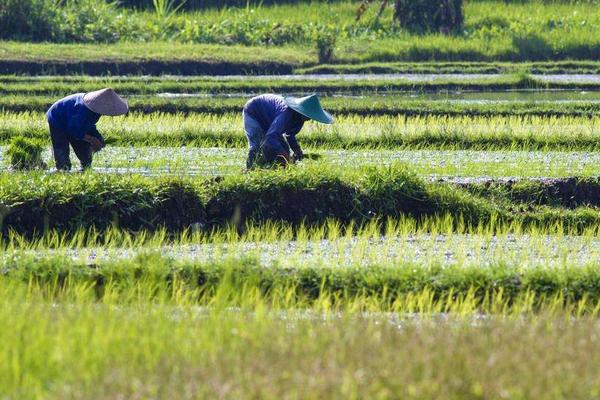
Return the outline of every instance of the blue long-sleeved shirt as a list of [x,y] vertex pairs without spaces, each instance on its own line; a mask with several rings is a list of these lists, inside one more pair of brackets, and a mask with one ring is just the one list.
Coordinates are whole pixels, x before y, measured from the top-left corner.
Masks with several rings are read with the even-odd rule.
[[253,98],[247,102],[244,108],[244,112],[255,119],[261,126],[265,132],[264,146],[277,153],[283,153],[289,151],[283,147],[281,139],[283,135],[286,135],[289,145],[295,152],[299,147],[295,136],[299,133],[305,122],[303,117],[298,113],[290,108],[286,105],[282,96],[273,94],[265,94]]
[[84,93],[79,93],[63,98],[52,105],[46,114],[48,123],[55,128],[63,131],[73,138],[81,140],[87,134],[98,134],[96,124],[101,116],[92,111],[85,106],[83,102]]

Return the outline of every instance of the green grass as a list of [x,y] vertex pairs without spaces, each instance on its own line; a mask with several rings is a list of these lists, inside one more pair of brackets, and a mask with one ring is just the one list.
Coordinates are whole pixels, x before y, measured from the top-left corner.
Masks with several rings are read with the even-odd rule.
[[[588,117],[597,115],[600,111],[600,102],[584,100],[557,104],[552,101],[483,102],[456,102],[442,99],[438,100],[408,99],[404,96],[380,96],[367,94],[358,98],[334,97],[323,97],[322,102],[323,106],[335,115],[390,116],[427,116],[431,115],[462,116],[582,116]],[[149,113],[189,114],[194,113],[217,114],[240,113],[248,98],[173,98],[151,97],[133,97],[129,99],[130,112]],[[57,96],[3,96],[0,100],[0,111],[11,112],[44,112],[57,100]]]
[[[479,117],[465,116],[393,117],[336,116],[336,123],[330,127],[312,123],[306,124],[298,138],[303,146],[318,151],[324,149],[361,149],[388,150],[398,149],[497,150],[530,150],[595,151],[600,149],[597,127],[599,122],[597,117],[529,117],[509,116]],[[242,128],[241,114],[208,115],[200,114],[152,114],[132,113],[125,117],[101,119],[97,127],[106,138],[108,144],[114,146],[193,147],[212,147],[247,148],[247,139]],[[0,112],[0,144],[9,143],[12,138],[22,136],[47,141],[49,134],[45,115],[38,112],[22,113]]]
[[75,262],[63,257],[18,256],[4,262],[2,281],[19,282],[43,289],[50,296],[59,297],[73,288],[88,291],[91,299],[102,302],[106,299],[126,303],[137,291],[145,302],[177,302],[181,297],[186,303],[208,307],[220,299],[226,300],[229,307],[242,307],[256,296],[270,306],[284,309],[307,308],[319,308],[324,305],[333,310],[341,310],[432,314],[445,312],[497,314],[504,315],[536,312],[551,304],[559,309],[597,315],[600,311],[600,274],[594,265],[553,267],[535,266],[521,268],[517,265],[491,264],[486,269],[478,265],[472,266],[389,262],[382,265],[351,265],[338,268],[306,263],[296,266],[264,268],[257,259],[233,257],[215,262],[178,261],[155,254],[143,254],[128,260],[100,261],[91,265]]
[[[325,29],[336,33],[338,37],[334,56],[335,64],[357,64],[367,62],[438,61],[483,61],[594,60],[598,58],[600,43],[593,38],[597,38],[598,17],[593,3],[550,4],[534,2],[521,4],[488,1],[466,3],[464,31],[454,37],[435,34],[420,36],[407,33],[389,22],[390,12],[378,23],[373,21],[374,8],[358,25],[354,21],[355,3],[285,5],[271,7],[233,9],[180,14],[166,21],[146,12],[133,13],[121,10],[103,18],[113,34],[106,36],[107,26],[88,24],[79,40],[93,39],[120,40],[118,44],[94,46],[80,45],[33,44],[5,42],[0,45],[0,58],[6,60],[3,70],[13,72],[64,70],[64,60],[74,63],[66,68],[69,72],[86,71],[101,72],[103,68],[80,64],[84,61],[116,61],[116,65],[103,64],[116,74],[119,69],[126,71],[175,72],[186,67],[169,64],[169,60],[186,60],[194,62],[236,64],[232,68],[237,71],[256,70],[257,64],[271,62],[289,69],[315,66],[317,59],[314,37],[317,31]],[[194,71],[217,71],[208,65],[198,65]],[[163,60],[163,64],[154,67],[144,60]],[[11,61],[28,60],[35,64],[11,63]],[[281,70],[272,64],[270,70]],[[262,70],[269,70],[264,64]]]
[[133,175],[82,175],[2,174],[0,181],[0,201],[5,235],[11,230],[28,235],[39,235],[49,230],[74,233],[80,229],[92,227],[102,230],[113,227],[129,230],[154,230],[162,227],[175,232],[191,227],[202,229],[231,225],[243,229],[245,223],[284,222],[297,226],[304,224],[319,224],[332,219],[345,225],[408,216],[418,221],[437,216],[449,217],[449,230],[460,230],[465,226],[475,227],[515,222],[536,227],[555,226],[562,231],[578,233],[598,224],[600,214],[595,206],[598,200],[593,195],[598,189],[597,180],[592,179],[576,184],[508,184],[494,189],[472,185],[469,189],[442,183],[426,183],[401,165],[384,168],[363,168],[344,173],[337,169],[315,166],[284,171],[266,171],[228,176],[221,180],[206,180],[195,178],[145,178]]
[[485,77],[453,77],[447,78],[442,75],[434,79],[426,78],[420,80],[384,77],[378,78],[370,77],[348,80],[341,77],[315,80],[308,79],[261,79],[249,77],[236,79],[213,77],[167,77],[163,78],[141,77],[130,77],[98,78],[86,77],[66,79],[59,77],[44,77],[40,80],[9,76],[4,78],[5,84],[0,89],[0,93],[6,95],[46,96],[80,92],[88,92],[100,86],[109,86],[122,95],[156,94],[163,93],[217,94],[266,93],[317,92],[324,94],[368,94],[403,92],[407,91],[418,92],[459,91],[502,91],[518,89],[558,89],[578,91],[587,90],[598,90],[600,84],[591,82],[543,82],[527,75],[509,75]]
[[525,72],[532,74],[565,74],[569,73],[592,74],[600,73],[600,64],[595,61],[582,61],[573,60],[569,61],[556,61],[550,62],[546,61],[530,62],[497,62],[447,61],[397,62],[367,62],[351,64],[331,64],[319,65],[302,68],[297,68],[293,71],[298,74],[372,73],[370,74],[401,73],[442,74],[457,73],[463,73],[504,74]]
[[236,63],[248,64],[271,61],[280,59],[291,65],[301,65],[310,61],[310,55],[293,47],[258,47],[237,45],[229,46],[221,45],[172,43],[164,42],[106,44],[101,43],[92,45],[80,44],[55,44],[33,43],[8,41],[0,43],[0,60],[15,60],[27,62],[44,61],[74,62],[99,61],[103,60],[117,62],[138,62],[151,60],[166,61],[200,61],[210,63],[217,63],[225,61]]
[[[283,298],[273,306],[255,292],[245,292],[239,311],[230,308],[229,296],[236,296],[231,287],[224,285],[208,309],[194,307],[185,292],[173,293],[140,281],[129,289],[106,288],[103,301],[97,303],[94,287],[72,284],[52,295],[52,287],[1,282],[0,339],[4,344],[0,353],[0,390],[4,396],[35,399],[144,397],[163,398],[210,397],[233,398],[382,398],[400,394],[405,398],[455,398],[508,395],[526,398],[561,398],[563,392],[576,399],[593,397],[597,390],[595,366],[599,357],[594,340],[597,328],[594,316],[571,321],[566,318],[576,306],[564,310],[549,302],[538,317],[527,316],[481,319],[468,317],[471,301],[452,300],[452,306],[461,317],[415,319],[405,315],[357,314],[349,304],[345,314],[336,313],[325,298],[314,306],[313,312],[302,309],[287,311],[277,307],[291,302]],[[431,299],[424,293],[414,295],[406,303],[422,309],[427,309]],[[522,311],[528,308],[525,300]]]

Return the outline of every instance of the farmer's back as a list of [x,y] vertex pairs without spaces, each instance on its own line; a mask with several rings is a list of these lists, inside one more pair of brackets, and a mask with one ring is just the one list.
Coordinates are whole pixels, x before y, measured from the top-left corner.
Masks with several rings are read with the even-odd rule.
[[255,97],[248,101],[244,107],[244,112],[254,118],[261,126],[263,130],[267,131],[277,116],[286,111],[288,107],[285,102],[283,96],[272,94],[263,94]]

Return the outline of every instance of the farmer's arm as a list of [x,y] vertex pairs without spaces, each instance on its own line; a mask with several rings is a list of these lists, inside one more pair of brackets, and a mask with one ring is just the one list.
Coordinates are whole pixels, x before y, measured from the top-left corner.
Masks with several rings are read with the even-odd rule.
[[288,119],[285,113],[282,113],[274,120],[269,129],[265,135],[265,140],[264,145],[265,149],[273,153],[276,159],[283,160],[290,163],[290,155],[288,150],[282,145],[281,141],[283,134],[286,130],[287,121]]
[[94,124],[88,131],[84,137],[84,140],[90,143],[94,149],[94,151],[98,151],[105,147],[105,141],[103,137],[97,129],[96,125]]
[[100,140],[101,136],[97,130],[95,123],[91,123],[86,115],[81,112],[75,112],[69,120],[67,127],[67,133],[74,138],[79,140],[83,140],[89,143],[94,151],[100,151],[104,146],[103,140]]
[[286,136],[289,145],[292,150],[294,154],[294,158],[297,160],[301,160],[303,157],[303,152],[300,145],[297,140],[295,134],[291,134]]

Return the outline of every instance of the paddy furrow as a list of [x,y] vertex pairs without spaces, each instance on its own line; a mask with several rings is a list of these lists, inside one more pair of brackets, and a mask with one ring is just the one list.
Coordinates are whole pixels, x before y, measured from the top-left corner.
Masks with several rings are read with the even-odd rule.
[[[318,159],[303,161],[296,166],[301,169],[303,165],[319,165],[336,170],[351,168],[376,167],[389,166],[400,163],[405,164],[418,174],[432,178],[461,177],[548,177],[595,176],[600,175],[600,152],[516,151],[428,150],[378,150],[368,151],[307,149],[307,154]],[[94,168],[97,172],[114,173],[128,173],[150,175],[204,175],[209,176],[242,173],[245,167],[247,153],[245,149],[228,148],[160,147],[108,147],[95,155]],[[5,156],[5,146],[0,151],[0,167],[6,171],[9,167],[9,162]],[[49,148],[43,157],[50,167],[54,164]],[[73,164],[78,165],[77,159],[72,155]]]

